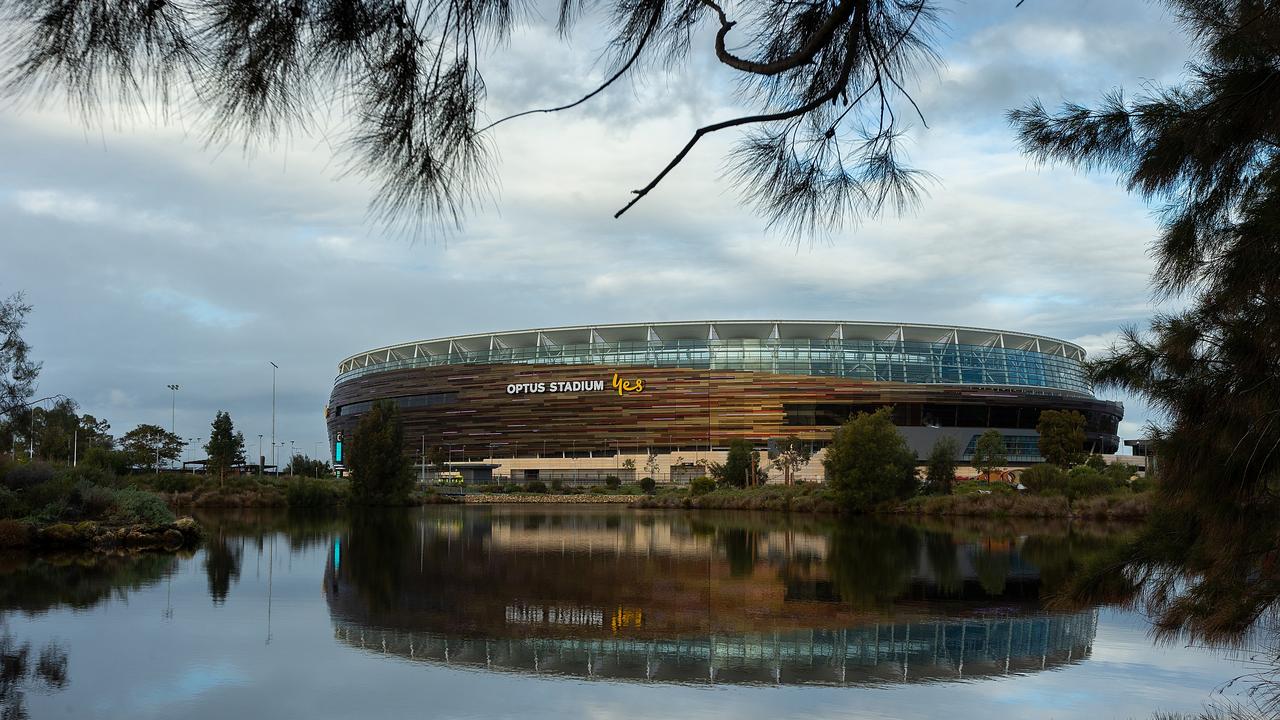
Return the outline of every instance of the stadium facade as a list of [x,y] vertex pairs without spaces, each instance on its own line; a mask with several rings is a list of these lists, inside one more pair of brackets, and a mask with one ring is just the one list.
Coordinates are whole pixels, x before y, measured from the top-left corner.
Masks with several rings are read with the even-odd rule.
[[624,481],[649,474],[672,479],[698,474],[697,462],[721,459],[731,440],[747,439],[763,451],[780,439],[794,435],[822,449],[834,428],[853,414],[890,405],[895,423],[921,459],[943,435],[956,438],[963,461],[971,458],[977,436],[994,427],[1004,436],[1011,465],[1039,462],[1036,426],[1042,410],[1075,410],[1086,416],[1086,452],[1115,453],[1123,406],[1094,397],[1083,366],[1085,351],[1073,343],[1040,335],[954,326],[827,321],[703,321],[563,327],[449,337],[378,348],[342,360],[326,412],[331,444],[351,431],[376,400],[393,400],[402,410],[407,451],[416,460],[433,448],[440,447],[454,464],[484,463],[515,480],[600,477],[617,473]]

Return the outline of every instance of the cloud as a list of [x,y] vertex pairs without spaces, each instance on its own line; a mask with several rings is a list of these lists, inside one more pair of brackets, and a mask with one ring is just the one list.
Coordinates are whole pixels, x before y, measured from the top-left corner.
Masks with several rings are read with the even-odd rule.
[[[1001,113],[1030,96],[1092,98],[1102,87],[1180,73],[1187,46],[1170,20],[1144,3],[1038,3],[1015,10],[959,5],[942,48],[947,65],[922,80],[919,95],[931,127],[916,126],[908,138],[914,161],[940,178],[917,213],[870,220],[812,245],[776,235],[739,201],[738,188],[720,172],[735,135],[711,135],[652,193],[618,221],[611,215],[662,167],[701,123],[739,111],[729,76],[710,56],[707,36],[697,36],[688,64],[651,69],[572,112],[521,118],[493,130],[500,190],[457,233],[413,239],[387,233],[366,219],[370,183],[341,173],[330,131],[300,134],[250,153],[205,148],[199,129],[179,122],[84,130],[78,118],[51,107],[0,115],[0,294],[26,288],[35,307],[27,333],[44,365],[41,389],[68,394],[122,432],[142,421],[168,424],[171,396],[165,385],[178,382],[178,434],[200,437],[217,409],[229,410],[246,435],[271,432],[271,359],[281,366],[276,383],[277,436],[309,450],[324,437],[323,410],[339,360],[363,349],[419,338],[550,325],[698,318],[817,318],[952,323],[1010,329],[1074,339],[1094,352],[1125,323],[1143,325],[1150,314],[1147,247],[1157,230],[1149,212],[1111,179],[1034,166],[1019,154]],[[517,35],[486,70],[491,116],[575,99],[606,75],[590,20],[566,45],[545,25]],[[1149,411],[1127,398],[1126,430],[1139,427]],[[325,119],[341,130],[345,109],[333,106]]]

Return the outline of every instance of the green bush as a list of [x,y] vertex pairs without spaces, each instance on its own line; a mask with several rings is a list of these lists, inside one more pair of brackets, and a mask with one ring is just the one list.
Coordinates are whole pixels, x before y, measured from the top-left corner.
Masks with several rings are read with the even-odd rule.
[[285,492],[287,504],[291,507],[323,507],[337,505],[343,498],[343,493],[340,485],[332,480],[298,477],[286,483]]
[[521,492],[522,489],[521,486],[515,483],[507,483],[501,488],[500,492],[507,494],[513,494]]
[[645,494],[653,494],[656,488],[656,482],[650,477],[645,477],[640,480],[640,487]]
[[0,519],[21,517],[27,514],[27,507],[20,495],[5,487],[0,485]]
[[30,538],[30,534],[29,527],[24,523],[15,520],[5,519],[0,521],[0,548],[9,548],[26,546],[29,542]]
[[1065,495],[1067,487],[1067,473],[1057,466],[1049,463],[1045,463],[1028,467],[1020,474],[1020,482],[1032,493],[1048,496]]
[[3,479],[4,486],[12,490],[23,490],[47,483],[55,477],[54,467],[42,462],[16,464],[9,468]]
[[1067,473],[1066,495],[1071,500],[1108,494],[1117,489],[1116,485],[1101,472],[1086,464],[1077,466]]
[[1133,479],[1128,485],[1130,491],[1136,494],[1146,493],[1155,487],[1155,481],[1148,473],[1147,475],[1139,476]]
[[716,484],[714,480],[705,476],[700,476],[692,480],[690,484],[690,491],[692,495],[703,495],[715,490]]
[[529,493],[544,494],[548,492],[547,484],[539,480],[534,480],[526,483],[524,490]]
[[563,488],[563,481],[559,478],[554,478],[551,483],[551,489],[556,492],[560,492]]
[[620,486],[621,482],[619,477],[614,475],[608,475],[605,479],[605,484],[610,488],[617,488]]
[[174,522],[175,517],[163,500],[153,493],[134,489],[115,490],[116,507],[109,519],[115,522],[125,524],[132,523],[162,524]]
[[197,475],[183,474],[160,474],[150,481],[149,485],[155,490],[161,492],[176,493],[189,492],[202,485],[202,481]]
[[590,492],[593,494],[600,494],[598,495],[608,494],[610,490],[607,486],[595,485],[590,488]]

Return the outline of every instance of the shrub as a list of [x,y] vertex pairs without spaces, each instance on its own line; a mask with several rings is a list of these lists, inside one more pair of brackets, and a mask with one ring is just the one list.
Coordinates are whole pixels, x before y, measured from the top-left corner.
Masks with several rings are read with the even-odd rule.
[[1067,473],[1055,464],[1044,463],[1027,468],[1020,474],[1020,482],[1030,491],[1036,494],[1049,496],[1056,495],[1065,495],[1067,486]]
[[501,488],[500,492],[506,494],[513,494],[521,492],[521,486],[515,483],[507,483]]
[[174,522],[174,515],[160,497],[150,492],[132,489],[115,490],[116,507],[110,519],[123,524],[133,523],[162,524]]
[[26,546],[30,539],[29,528],[27,524],[16,520],[8,519],[0,520],[0,547],[9,548]]
[[559,478],[552,479],[551,486],[550,486],[553,491],[560,492],[563,488],[563,481]]
[[605,486],[597,485],[591,487],[590,492],[593,494],[600,494],[600,495],[609,493],[609,488]]
[[656,482],[650,477],[643,477],[640,482],[640,487],[645,494],[653,494],[656,488]]
[[313,478],[296,477],[292,480],[287,482],[285,488],[285,495],[287,503],[290,507],[319,507],[335,505],[339,503],[343,494],[339,485],[333,481]]
[[155,477],[150,483],[151,487],[157,491],[173,493],[190,492],[203,483],[196,475],[177,474],[162,474]]
[[715,481],[708,477],[704,476],[700,476],[692,480],[690,484],[690,491],[692,495],[703,495],[714,490],[716,485]]
[[1070,500],[1107,494],[1116,489],[1115,485],[1104,475],[1092,467],[1086,464],[1075,467],[1067,473],[1066,495]]
[[14,518],[21,517],[27,514],[27,508],[20,495],[5,487],[0,485],[0,519],[5,518]]
[[534,480],[527,483],[524,488],[525,492],[531,493],[542,494],[546,493],[548,490],[546,483],[539,480]]
[[67,500],[67,519],[102,519],[108,517],[117,507],[116,491],[87,483],[81,483],[72,491]]
[[1144,493],[1154,488],[1155,482],[1151,475],[1147,474],[1142,476],[1135,477],[1128,485],[1129,489],[1136,494]]
[[54,478],[55,472],[50,465],[40,462],[13,465],[8,471],[3,479],[4,485],[13,490],[22,490],[47,483]]
[[608,475],[605,479],[605,484],[610,488],[618,488],[621,483],[620,478],[614,475]]

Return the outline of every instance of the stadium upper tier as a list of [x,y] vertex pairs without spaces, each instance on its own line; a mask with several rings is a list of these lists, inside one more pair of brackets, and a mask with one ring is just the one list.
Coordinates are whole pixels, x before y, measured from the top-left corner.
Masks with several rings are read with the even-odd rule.
[[955,326],[820,321],[705,321],[581,326],[479,334],[425,340],[380,348],[348,357],[339,364],[337,383],[369,374],[409,368],[459,364],[510,364],[668,367],[842,377],[869,381],[1044,388],[1090,396],[1092,392],[1083,367],[1085,350],[1069,342],[1037,335]]

